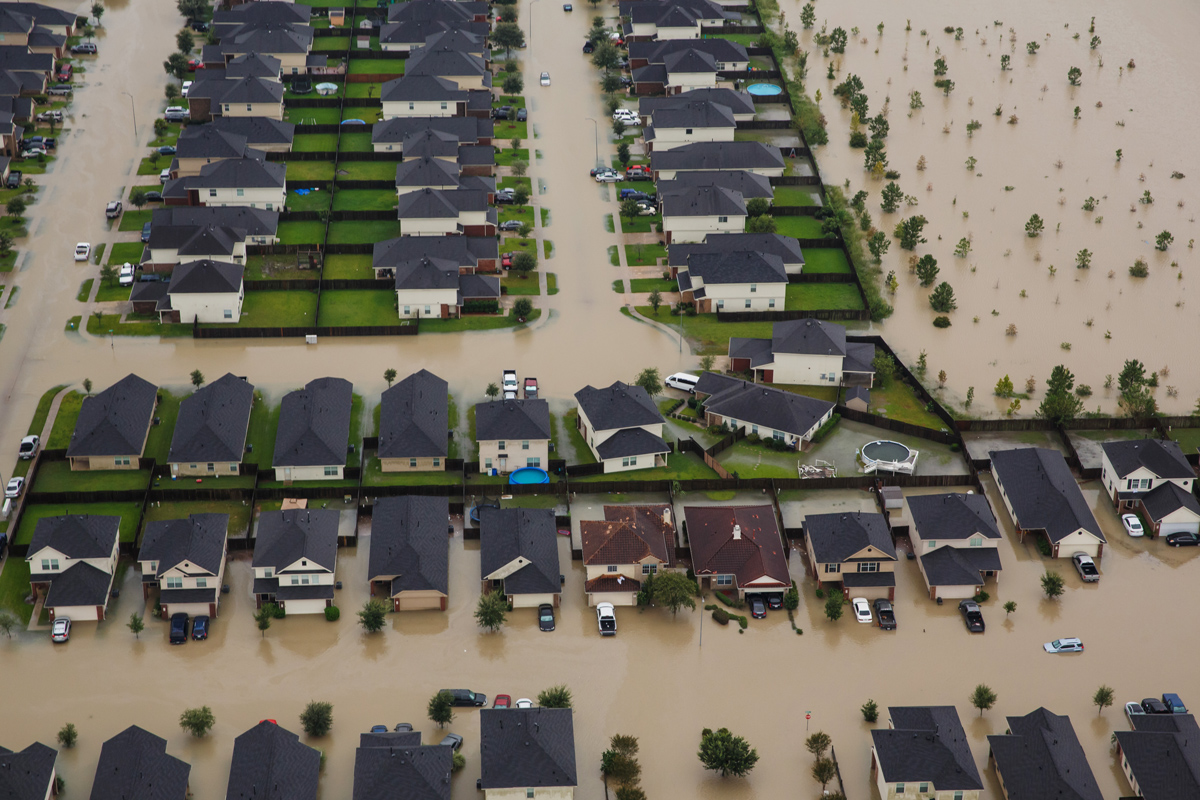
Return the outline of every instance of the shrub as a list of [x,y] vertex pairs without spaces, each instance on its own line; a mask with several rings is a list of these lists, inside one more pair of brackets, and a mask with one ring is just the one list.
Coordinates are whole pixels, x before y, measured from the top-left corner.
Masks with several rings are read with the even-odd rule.
[[864,718],[868,723],[875,723],[878,719],[878,706],[874,700],[870,699],[860,707],[860,709]]
[[338,607],[334,606],[327,606],[324,610],[325,619],[330,622],[333,622],[338,620],[340,616],[340,611]]
[[488,300],[478,300],[476,301],[468,301],[464,303],[462,312],[468,314],[496,314],[499,310],[499,302]]
[[933,323],[934,327],[941,328],[946,328],[951,326],[951,322],[948,316],[940,315],[934,319]]
[[331,729],[333,720],[332,713],[332,704],[327,702],[310,701],[300,716],[300,721],[305,732],[310,736],[318,737],[326,735]]
[[717,607],[712,612],[712,616],[715,621],[722,625],[727,625],[730,619],[730,615],[723,608]]
[[833,413],[827,422],[820,427],[813,436],[812,441],[818,443],[828,436],[836,426],[840,419],[840,414]]
[[853,148],[865,148],[868,142],[868,138],[866,133],[862,131],[855,131],[850,134],[849,144]]
[[1129,267],[1129,273],[1132,277],[1143,278],[1148,277],[1149,272],[1147,263],[1144,259],[1138,258],[1133,265]]
[[976,603],[983,603],[990,599],[990,594],[986,591],[980,590],[973,598]]

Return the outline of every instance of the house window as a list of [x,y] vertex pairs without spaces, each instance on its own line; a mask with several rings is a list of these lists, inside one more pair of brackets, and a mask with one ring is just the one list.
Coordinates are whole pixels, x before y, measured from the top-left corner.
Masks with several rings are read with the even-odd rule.
[[239,471],[239,464],[235,463],[229,465],[229,471],[235,473]]
[[784,441],[784,433],[780,431],[773,431],[772,436],[775,440],[780,441]]
[[217,190],[215,189],[209,189],[209,196],[212,197],[216,197],[217,195]]
[[776,307],[776,300],[772,298],[773,299],[769,299],[769,303],[768,307],[772,309]]
[[415,110],[415,105],[413,102],[409,102],[408,106],[409,110]]
[[442,101],[440,104],[440,109],[443,110],[447,110],[448,106],[446,101]]
[[638,462],[638,456],[633,456],[631,457],[623,457],[622,462],[622,467],[629,467],[636,466]]
[[417,465],[417,459],[415,458],[410,458],[409,463],[410,468],[415,468]]
[[540,457],[534,457],[530,458],[527,458],[526,466],[533,468],[540,468]]
[[324,476],[337,476],[338,474],[339,468],[335,466],[325,466],[324,469]]
[[503,451],[506,449],[506,442],[503,440],[499,440],[498,443],[498,450]]
[[215,472],[215,464],[211,463],[210,462],[207,466],[207,470],[210,474]]
[[116,465],[121,466],[130,466],[130,458],[126,457],[124,458],[119,458],[115,459]]
[[244,188],[237,188],[236,190],[236,194],[239,198],[244,196]]
[[724,307],[724,300],[718,299],[717,304],[717,309],[721,311]]
[[954,792],[953,800],[963,800],[964,792],[960,790]]
[[291,576],[291,584],[294,585],[298,585],[299,583],[299,577],[297,576]]
[[225,309],[223,312],[224,319],[232,319],[233,313],[231,309]]
[[535,789],[531,788],[527,788],[527,792],[526,797],[529,798],[534,798],[535,794]]
[[839,574],[841,570],[841,563],[825,563],[825,572],[831,574]]
[[410,314],[410,306],[406,305],[405,304],[403,312],[406,317]]
[[607,568],[607,572],[610,573],[615,573],[619,570],[617,565],[608,565]]
[[927,543],[927,549],[931,550],[936,549],[937,545],[937,540],[929,540]]
[[719,216],[718,218],[718,222],[721,223],[727,223],[728,221],[728,216]]
[[273,577],[273,568],[267,566],[264,570],[264,577],[269,578]]
[[929,791],[928,785],[929,786],[927,782],[922,782],[924,783],[919,784],[919,792],[925,793]]
[[523,440],[522,443],[521,447],[524,451],[529,449],[529,440]]
[[858,573],[877,573],[879,570],[879,563],[874,561],[868,561],[859,563]]
[[755,424],[751,426],[751,433],[755,435],[759,434],[759,429],[757,425]]
[[424,308],[424,312],[427,316],[431,314],[431,306],[427,305]]
[[249,112],[253,110],[251,104],[247,103],[246,106],[246,110]]
[[[264,209],[269,211],[273,210],[272,205],[272,203],[266,203],[265,207],[266,208]],[[252,206],[253,208],[253,203]]]
[[896,794],[899,795],[904,793],[905,789],[905,783],[896,783]]
[[302,585],[309,585],[310,581],[310,576],[308,575],[301,576],[301,581]]
[[1149,490],[1151,487],[1152,479],[1148,478],[1142,479],[1131,479],[1127,480],[1127,491],[1138,491]]
[[196,583],[196,588],[207,588],[207,578],[197,578]]
[[54,571],[58,570],[58,559],[43,559],[41,562],[41,571]]
[[158,566],[158,562],[156,561],[151,561],[150,564],[150,571],[153,572],[157,572]]
[[751,300],[747,298],[744,302],[744,307],[748,309],[751,308]]
[[436,468],[441,466],[441,462],[440,458],[433,458],[432,461],[432,466]]
[[485,470],[490,471],[492,468],[492,459],[488,458],[486,459],[485,460]]
[[757,289],[757,285],[755,284],[751,284],[750,287],[750,292],[752,293],[756,293]]
[[642,564],[642,575],[655,575],[657,571],[657,564]]
[[182,577],[168,577],[165,581],[167,589],[182,589]]
[[969,547],[981,547],[983,543],[982,537],[972,537],[969,541]]
[[222,109],[226,112],[230,112],[230,105],[228,104],[224,104]]
[[723,575],[716,575],[716,584],[719,586],[731,586],[733,583],[733,576],[728,574]]

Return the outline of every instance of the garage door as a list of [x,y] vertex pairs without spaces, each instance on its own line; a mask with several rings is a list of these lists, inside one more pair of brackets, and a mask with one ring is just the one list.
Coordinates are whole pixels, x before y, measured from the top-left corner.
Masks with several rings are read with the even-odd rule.
[[1160,536],[1165,536],[1174,533],[1185,532],[1196,533],[1200,532],[1200,523],[1196,522],[1178,522],[1168,523],[1164,522],[1161,526],[1160,531]]
[[436,597],[407,596],[403,594],[398,598],[398,611],[434,610],[441,609],[440,598]]

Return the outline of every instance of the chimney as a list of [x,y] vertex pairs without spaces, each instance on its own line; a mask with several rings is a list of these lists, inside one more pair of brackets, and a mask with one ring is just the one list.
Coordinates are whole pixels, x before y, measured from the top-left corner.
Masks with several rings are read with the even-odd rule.
[[672,524],[672,517],[671,510],[669,506],[665,506],[663,510],[662,517],[662,521],[664,526],[668,526]]
[[735,540],[741,540],[741,529],[740,525],[736,524],[733,526],[732,537]]

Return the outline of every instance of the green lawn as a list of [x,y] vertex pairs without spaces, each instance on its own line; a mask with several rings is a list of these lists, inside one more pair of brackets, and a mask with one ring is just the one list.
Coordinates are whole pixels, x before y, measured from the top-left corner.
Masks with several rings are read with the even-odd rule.
[[372,256],[368,255],[327,255],[324,260],[323,277],[327,279],[373,279]]
[[250,417],[247,436],[248,451],[243,458],[244,463],[253,463],[264,469],[269,468],[272,460],[280,409],[278,405],[273,407],[265,401],[261,393],[256,391]]
[[504,149],[497,149],[495,155],[495,162],[497,166],[511,166],[514,160],[521,160],[529,163],[529,148],[523,148],[514,151],[511,147]]
[[394,292],[386,290],[324,290],[321,295],[318,322],[320,326],[344,326],[397,325],[401,324],[396,307],[396,296]]
[[656,266],[659,258],[666,258],[667,254],[666,246],[654,243],[638,244],[625,245],[625,253],[628,266]]
[[339,172],[343,171],[348,174],[343,175],[339,174],[339,180],[385,180],[394,182],[396,177],[397,163],[392,161],[345,161],[338,164]]
[[69,331],[76,331],[80,330],[82,319],[82,315],[75,315],[77,316],[70,317],[65,324],[64,330]]
[[792,186],[779,186],[774,188],[773,197],[773,204],[777,206],[816,206],[820,205],[818,190],[812,187]]
[[351,58],[349,64],[349,74],[363,74],[400,75],[404,74],[406,61],[402,60],[361,58]]
[[28,545],[32,540],[37,523],[42,518],[69,515],[121,516],[119,537],[121,542],[133,542],[137,534],[142,505],[139,501],[129,503],[89,503],[65,505],[47,504],[38,504],[26,506],[19,528],[13,540],[13,544]]
[[798,455],[794,453],[785,453],[769,449],[764,446],[752,444],[744,440],[720,454],[719,461],[724,468],[742,478],[797,478],[797,463]]
[[399,237],[401,233],[399,220],[369,220],[367,221],[334,221],[329,224],[328,244],[368,244],[392,238]]
[[527,122],[522,121],[520,122],[508,120],[496,120],[494,127],[494,134],[493,139],[507,143],[514,138],[520,139],[523,141],[528,138]]
[[317,311],[317,292],[292,290],[294,291],[254,291],[246,292],[241,318],[237,325],[241,327],[298,327],[314,325]]
[[[372,123],[382,120],[382,112],[381,108],[360,107],[345,107],[342,112],[342,121],[356,120],[365,123]],[[360,127],[353,127],[353,123],[345,129],[362,132],[364,130]]]
[[758,42],[759,34],[729,33],[723,33],[716,35],[706,35],[702,38],[708,39],[713,38],[719,38],[724,39],[741,44],[747,47],[755,45]]
[[334,133],[328,134],[299,134],[294,137],[292,150],[296,152],[335,152],[338,147],[338,136]]
[[837,248],[808,248],[803,251],[804,263],[803,273],[824,274],[832,273],[850,275],[852,271],[843,251]]
[[311,211],[324,211],[330,208],[333,196],[331,192],[322,189],[301,194],[293,190],[286,195],[285,203],[288,210],[300,212]]
[[[347,129],[342,132],[338,148],[339,152],[372,152],[371,132],[358,131]],[[363,84],[352,84],[351,86],[360,86]]]
[[160,420],[159,424],[151,427],[144,451],[144,456],[155,459],[159,464],[167,463],[170,445],[179,411],[180,405],[183,397],[160,389],[161,400],[155,410],[155,416]]
[[548,259],[552,258],[554,246],[552,240],[543,240],[544,258]]
[[97,291],[96,302],[115,302],[128,301],[130,297],[131,288],[126,286],[120,286],[115,279],[111,281],[101,281]]
[[541,225],[543,228],[550,225],[550,210],[545,207],[540,207],[541,221]]
[[128,232],[141,231],[145,224],[151,221],[153,209],[147,209],[143,210],[125,210],[121,218],[118,230],[122,232]]
[[410,472],[394,472],[384,473],[381,469],[381,463],[379,458],[373,456],[367,463],[363,476],[363,484],[376,486],[387,485],[434,485],[459,484],[463,482],[463,475],[461,471],[432,471]]
[[832,309],[855,310],[865,308],[856,285],[848,283],[811,283],[807,284],[788,284],[786,291],[785,310],[821,310]]
[[529,206],[503,205],[499,209],[498,222],[501,223],[511,220],[528,223],[532,227],[534,224],[533,207]]
[[333,197],[333,210],[338,211],[380,210],[385,211],[395,209],[397,202],[397,193],[393,190],[338,190]]
[[893,379],[885,390],[877,384],[870,391],[870,412],[912,424],[938,430],[945,428],[946,424],[931,411],[927,410],[924,404],[907,384],[897,379]]
[[22,558],[10,558],[5,559],[3,570],[0,574],[0,608],[6,609],[14,613],[20,620],[23,625],[27,626],[31,618],[33,606],[25,604],[24,599],[30,592],[30,571],[29,564]]
[[149,144],[149,147],[155,148],[167,145],[175,145],[182,130],[182,123],[171,122],[167,126],[167,131],[163,136],[154,138]]
[[347,84],[345,97],[350,98],[378,98],[381,92],[382,82],[356,83]]
[[[610,245],[607,249],[608,256],[610,265],[615,266],[620,266],[618,246],[614,245]],[[611,219],[611,215],[609,215],[609,219]]]
[[351,41],[351,36],[323,36],[319,37],[314,37],[312,44],[312,52],[344,52],[350,49]]
[[92,279],[88,279],[83,281],[77,294],[77,302],[87,302],[90,296],[94,280]]
[[352,453],[348,450],[345,465],[349,467],[356,467],[360,464],[363,434],[362,424],[363,408],[363,397],[357,393],[352,393],[352,400],[351,415],[348,436],[349,444],[355,445]]
[[626,292],[625,291],[624,281],[620,279],[612,281],[611,287],[614,293],[622,294]]
[[547,274],[547,294],[550,295],[558,294],[557,277],[556,273],[551,272]]
[[[649,233],[656,230],[656,226],[662,222],[661,214],[656,214],[652,216],[635,216],[632,221],[625,217],[620,217],[621,229],[623,233]],[[606,231],[615,232],[613,220],[614,215],[610,214],[606,216]]]
[[279,223],[277,235],[281,244],[322,244],[325,239],[325,224],[319,221],[287,221]]
[[527,177],[507,176],[499,178],[497,185],[498,189],[523,187],[532,196],[532,187],[531,178]]
[[536,296],[540,294],[540,279],[538,271],[532,271],[522,277],[518,274],[506,274],[500,281],[507,294],[515,296],[526,295]]
[[285,121],[297,124],[338,124],[341,120],[340,110],[336,108],[285,108],[284,117]]
[[702,459],[691,453],[670,453],[667,458],[667,466],[647,469],[642,469],[575,478],[571,481],[587,482],[604,481],[677,480],[709,479],[718,477],[715,471],[709,468]]
[[1188,428],[1172,427],[1170,437],[1179,444],[1185,455],[1196,452],[1197,448],[1200,447],[1200,428]]
[[82,392],[76,391],[71,391],[64,396],[61,402],[48,440],[42,444],[47,449],[65,449],[69,444],[81,407],[84,396]]
[[144,490],[150,485],[151,473],[147,470],[71,471],[68,461],[47,461],[40,464],[32,492],[78,492]]
[[676,281],[672,280],[657,278],[645,278],[643,279],[631,279],[631,292],[636,293],[649,293],[656,290],[661,293],[678,292],[678,285]]
[[91,335],[101,336],[111,334],[118,336],[151,336],[180,337],[191,336],[193,327],[189,324],[163,324],[159,322],[157,315],[126,315],[130,322],[121,322],[121,314],[105,314],[98,318],[94,315],[89,316],[86,322],[86,329]]
[[[143,520],[143,530],[146,523],[163,520],[186,519],[189,515],[198,514],[220,513],[229,515],[228,531],[230,536],[241,537],[248,532],[253,510],[250,506],[238,501],[179,501],[148,505]],[[217,486],[228,479],[223,478],[217,482]]]
[[159,175],[164,168],[170,164],[169,157],[161,157],[156,158],[151,156],[140,159],[136,175],[142,176]]
[[800,216],[781,216],[774,217],[776,224],[776,233],[801,239],[815,239],[826,238],[821,229],[821,221],[814,217]]
[[333,179],[335,168],[333,162],[327,161],[294,161],[286,163],[286,178],[290,181],[328,181]]
[[572,409],[563,416],[563,424],[567,431],[567,437],[574,453],[574,457],[571,463],[584,465],[596,463],[596,459],[578,429],[578,409]]
[[[464,317],[460,319],[422,319],[420,323],[421,333],[440,333],[479,330],[490,330],[522,326],[515,319],[508,315],[482,315]],[[535,308],[525,324],[530,324],[537,320],[541,314],[541,310]]]
[[57,385],[47,390],[40,398],[26,435],[38,435],[40,436],[45,426],[54,397],[67,386],[65,385]]

